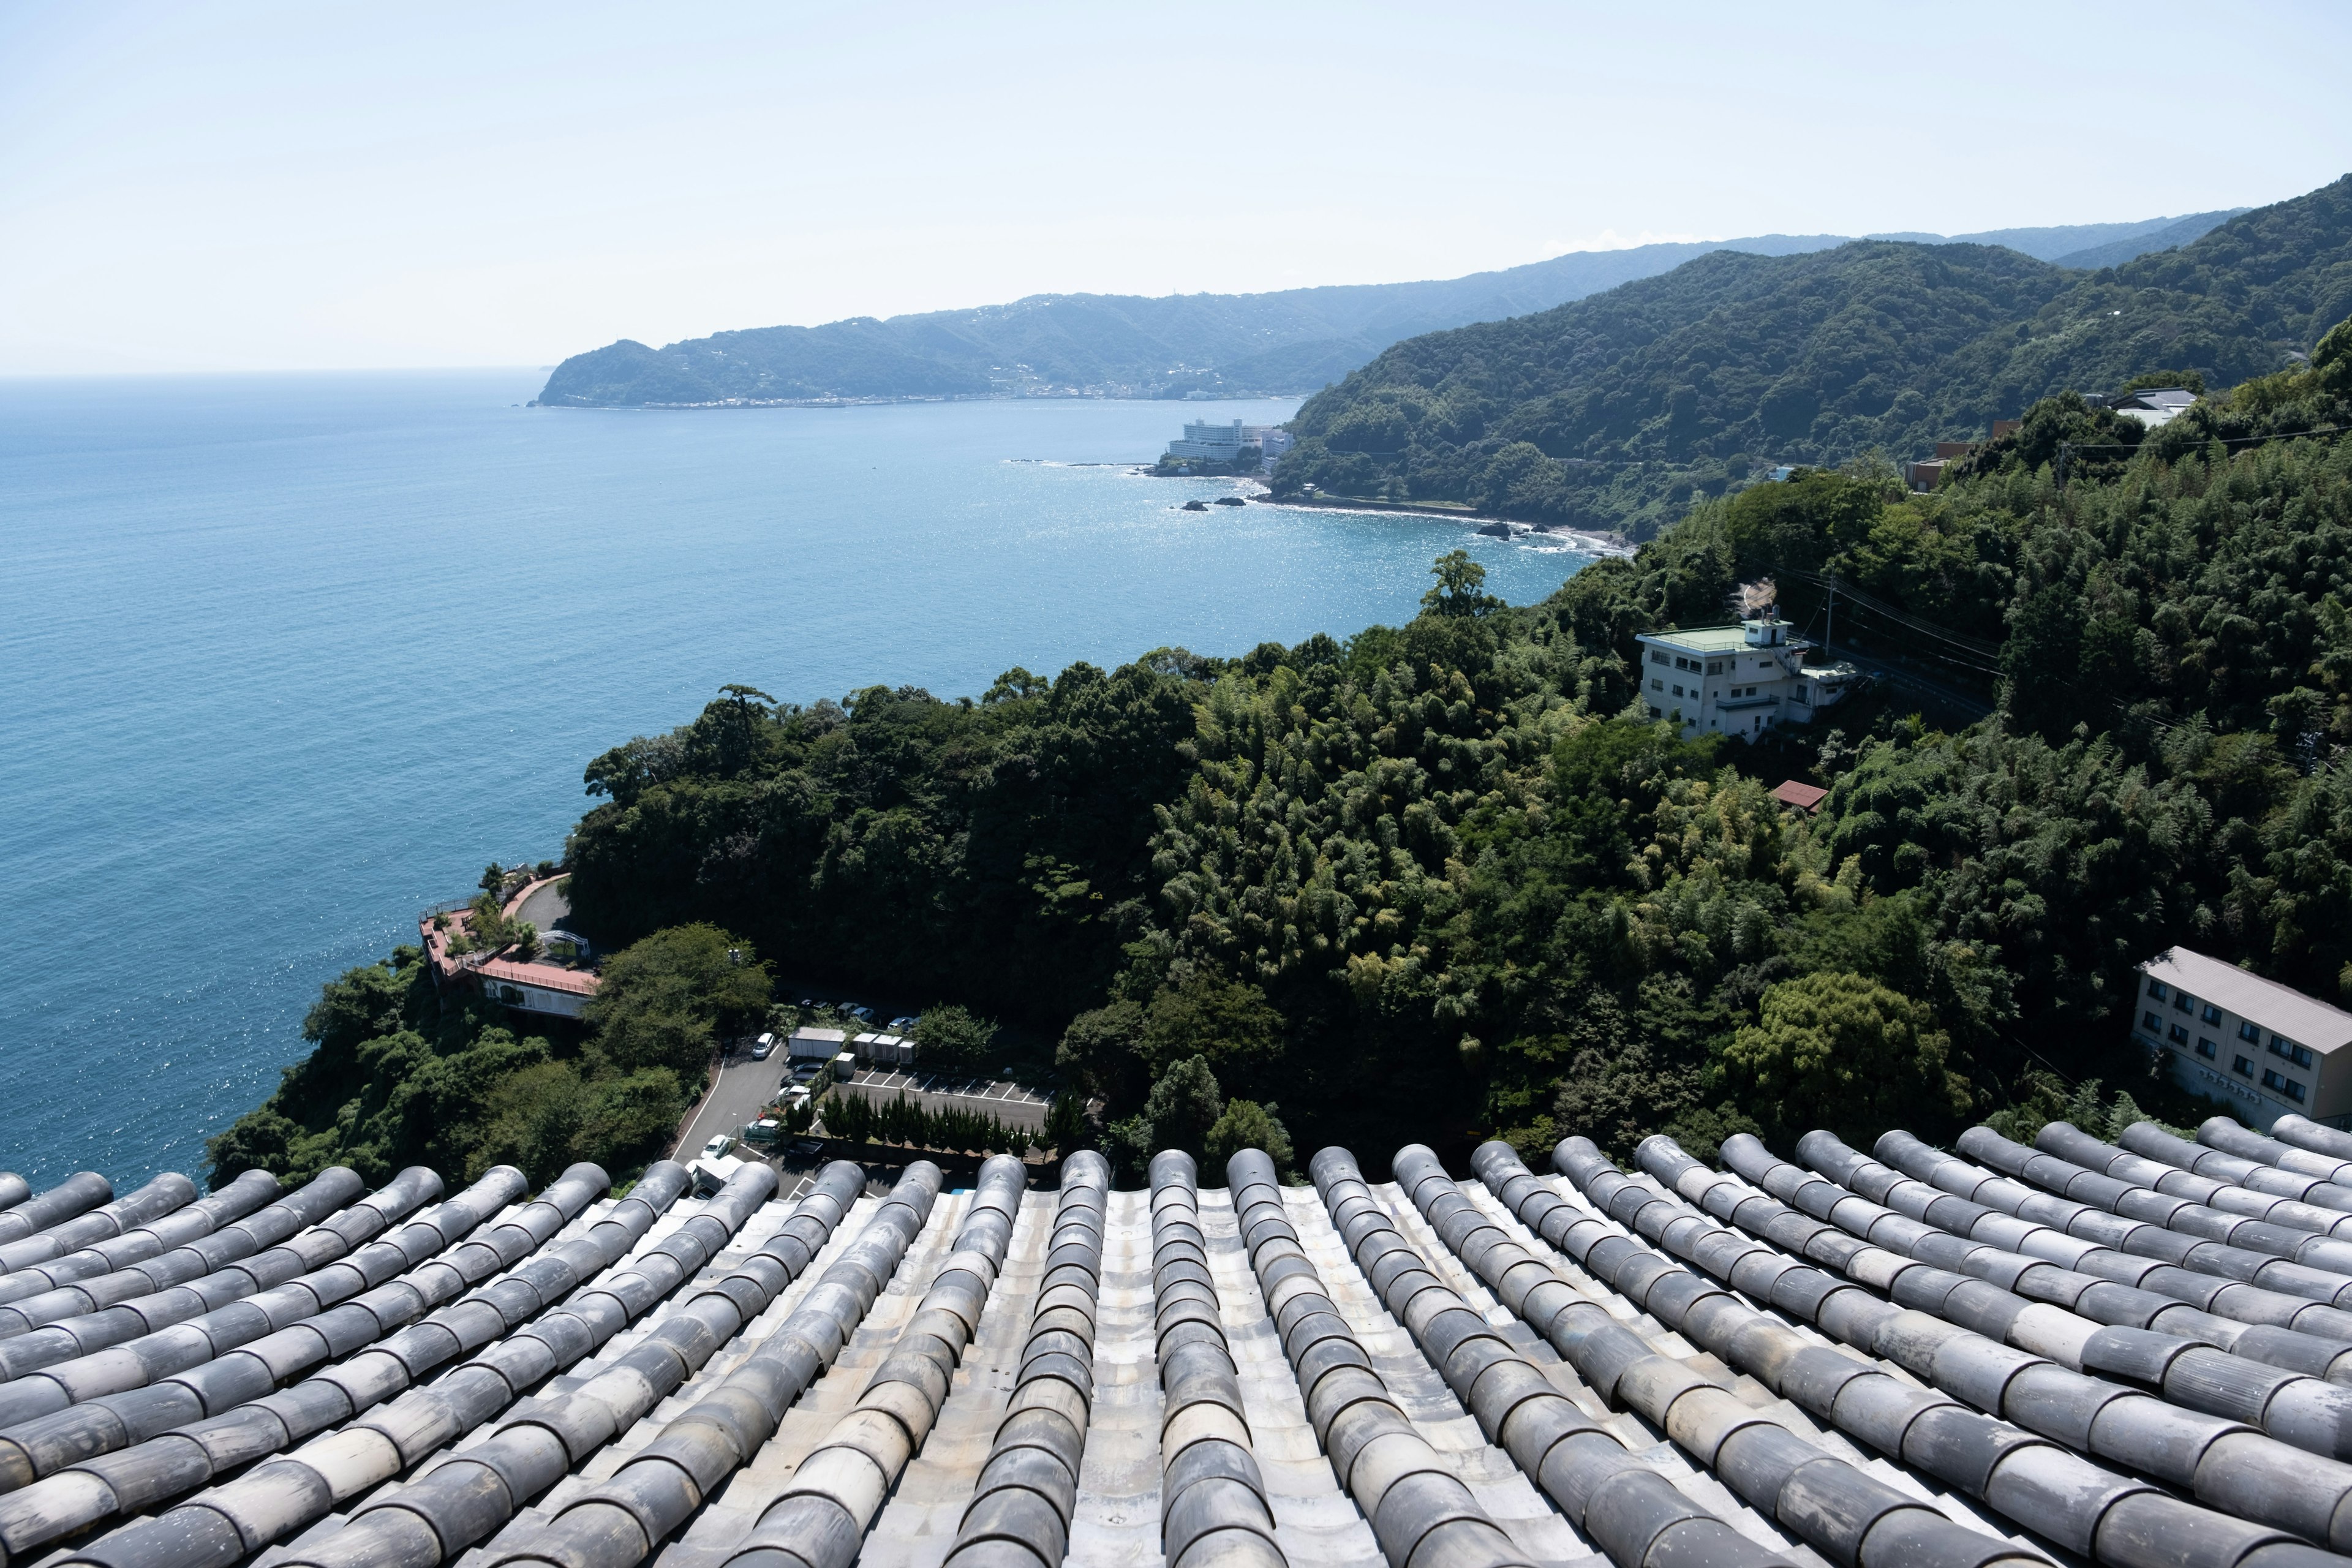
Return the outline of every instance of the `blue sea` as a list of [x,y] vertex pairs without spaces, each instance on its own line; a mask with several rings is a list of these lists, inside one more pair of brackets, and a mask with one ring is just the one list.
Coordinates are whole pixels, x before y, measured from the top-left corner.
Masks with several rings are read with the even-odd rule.
[[1280,421],[1296,405],[1040,401],[752,411],[595,412],[526,408],[543,375],[525,371],[0,382],[0,861],[11,929],[0,958],[0,1164],[44,1184],[87,1166],[130,1184],[165,1169],[200,1172],[204,1140],[260,1100],[306,1049],[299,1025],[321,982],[412,938],[421,907],[470,891],[485,862],[553,858],[583,809],[582,767],[614,743],[682,723],[730,680],[803,703],[878,682],[975,695],[1013,664],[1046,674],[1081,658],[1108,667],[1161,644],[1223,655],[1411,616],[1438,552],[1466,546],[1515,603],[1544,597],[1589,559],[1549,544],[1486,539],[1451,520],[1251,507],[1176,510],[1235,485],[1133,475],[1188,418]]

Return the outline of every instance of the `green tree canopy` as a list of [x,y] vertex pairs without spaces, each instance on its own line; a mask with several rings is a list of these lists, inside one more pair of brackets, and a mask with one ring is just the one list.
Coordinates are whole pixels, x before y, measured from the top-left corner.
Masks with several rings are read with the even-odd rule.
[[1503,601],[1483,592],[1487,571],[1464,550],[1456,549],[1440,556],[1430,571],[1439,583],[1422,597],[1423,609],[1441,616],[1473,616],[1485,615],[1502,606]]
[[990,1055],[1001,1028],[996,1022],[980,1016],[961,1005],[941,1003],[925,1008],[914,1027],[911,1037],[918,1047],[918,1063],[925,1068],[982,1069],[990,1065]]
[[699,1084],[719,1040],[763,1017],[772,990],[769,973],[747,942],[711,924],[697,923],[657,931],[614,954],[603,966],[598,991],[587,1009],[599,1055],[625,1073],[648,1068],[668,1068],[688,1083]]
[[1936,1130],[1966,1114],[1971,1104],[1966,1082],[1948,1069],[1949,1042],[1927,1008],[1864,975],[1826,970],[1776,984],[1763,994],[1759,1023],[1738,1030],[1721,1054],[1719,1068],[1735,1103],[1770,1127],[1795,1133],[1824,1125],[1843,1137],[1868,1140],[1890,1125]]
[[1129,1176],[1146,1170],[1153,1152],[1178,1148],[1199,1157],[1204,1152],[1206,1137],[1224,1113],[1225,1104],[1215,1077],[1204,1058],[1193,1055],[1173,1062],[1153,1085],[1139,1113],[1109,1128],[1109,1152]]
[[1291,1139],[1276,1113],[1276,1106],[1237,1098],[1226,1102],[1220,1116],[1203,1135],[1202,1152],[1210,1167],[1221,1170],[1232,1155],[1245,1148],[1262,1150],[1271,1157],[1278,1169],[1288,1171],[1295,1163]]
[[1257,987],[1198,970],[1176,985],[1159,991],[1142,1015],[1138,1044],[1143,1061],[1158,1078],[1188,1057],[1198,1058],[1216,1072],[1245,1081],[1259,1082],[1270,1073],[1281,1055],[1284,1019]]

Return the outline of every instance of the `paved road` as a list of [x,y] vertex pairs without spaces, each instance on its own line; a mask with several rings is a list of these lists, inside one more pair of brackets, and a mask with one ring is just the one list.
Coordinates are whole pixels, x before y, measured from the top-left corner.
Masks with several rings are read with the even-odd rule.
[[764,1061],[753,1061],[740,1052],[723,1063],[717,1083],[698,1110],[677,1146],[675,1157],[689,1161],[711,1136],[722,1132],[732,1136],[755,1118],[757,1112],[772,1099],[788,1071],[788,1063],[780,1052]]
[[856,1092],[868,1100],[885,1104],[905,1094],[933,1113],[952,1110],[994,1116],[1009,1128],[1031,1131],[1043,1129],[1048,1102],[1032,1091],[1013,1083],[996,1080],[952,1079],[884,1069],[859,1070],[832,1092]]
[[568,900],[560,890],[560,880],[549,880],[530,894],[522,902],[517,912],[518,918],[530,922],[543,934],[562,925],[570,918],[571,909]]

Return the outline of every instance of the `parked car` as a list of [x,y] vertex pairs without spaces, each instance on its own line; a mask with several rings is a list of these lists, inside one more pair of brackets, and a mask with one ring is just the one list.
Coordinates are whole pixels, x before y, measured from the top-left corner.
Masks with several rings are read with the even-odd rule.
[[901,1016],[891,1020],[887,1026],[890,1031],[900,1033],[910,1030],[919,1022],[919,1015]]
[[701,1151],[699,1158],[710,1160],[725,1156],[734,1145],[735,1141],[730,1135],[718,1134],[709,1140]]
[[776,1037],[771,1032],[763,1032],[753,1044],[751,1053],[752,1060],[764,1060],[773,1052],[777,1044]]

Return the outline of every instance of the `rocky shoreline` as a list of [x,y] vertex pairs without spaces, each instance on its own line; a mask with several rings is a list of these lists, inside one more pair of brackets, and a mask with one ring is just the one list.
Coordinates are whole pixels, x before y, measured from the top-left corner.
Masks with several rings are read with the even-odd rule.
[[1274,498],[1269,492],[1251,495],[1249,500],[1265,504],[1327,510],[1412,515],[1448,519],[1475,526],[1477,532],[1492,536],[1513,538],[1536,535],[1566,541],[1580,551],[1599,556],[1631,557],[1634,546],[1617,536],[1570,529],[1539,526],[1482,514],[1469,509],[1430,504],[1336,498]]

